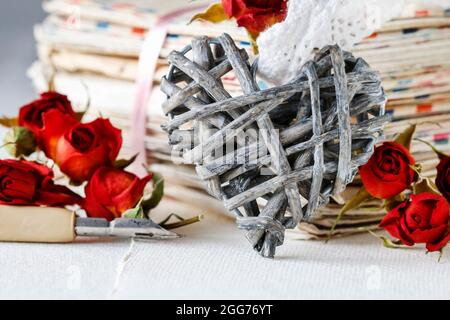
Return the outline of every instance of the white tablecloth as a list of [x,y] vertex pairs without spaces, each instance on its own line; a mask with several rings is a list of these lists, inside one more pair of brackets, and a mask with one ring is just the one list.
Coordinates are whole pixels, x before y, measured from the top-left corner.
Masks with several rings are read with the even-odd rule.
[[450,297],[450,253],[447,249],[439,264],[437,254],[424,255],[424,248],[402,249],[388,249],[383,247],[377,239],[367,234],[332,241],[327,244],[317,241],[297,241],[287,239],[284,246],[279,248],[277,256],[274,260],[263,259],[252,251],[244,236],[244,232],[237,230],[232,221],[224,217],[208,216],[203,222],[177,230],[186,236],[175,241],[155,242],[136,242],[128,240],[94,240],[62,245],[0,243],[0,298],[49,298],[60,299],[71,298],[158,299],[167,298],[200,299],[230,298],[243,299],[259,299],[362,298],[387,298],[392,299],[415,298],[442,299]]
[[280,249],[276,260],[266,260],[253,253],[241,232],[236,230],[233,224],[221,219],[210,219],[181,231],[187,236],[175,241],[145,243],[126,241],[82,242],[65,245],[23,244],[0,243],[0,298],[117,298],[156,299],[169,298],[196,299],[233,298],[240,299],[267,298],[271,299],[348,298],[450,298],[450,258],[446,256],[437,264],[437,255],[425,255],[422,249],[402,250],[386,249],[373,237],[365,235],[332,241],[327,244],[320,242],[289,241]]

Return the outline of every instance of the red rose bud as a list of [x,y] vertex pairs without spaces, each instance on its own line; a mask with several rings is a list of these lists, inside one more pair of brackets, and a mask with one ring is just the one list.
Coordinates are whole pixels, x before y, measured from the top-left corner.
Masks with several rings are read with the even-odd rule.
[[414,179],[415,173],[411,167],[415,164],[414,158],[406,148],[395,142],[386,142],[376,148],[368,163],[359,168],[359,173],[365,188],[374,198],[387,199],[396,196],[410,186]]
[[286,18],[287,10],[287,0],[271,0],[267,1],[257,0],[222,0],[222,4],[228,17],[234,17],[240,27],[245,27],[250,33],[257,34],[265,30],[274,24],[282,21]]
[[[68,101],[67,96],[54,92],[46,92],[41,94],[40,98],[20,108],[19,115],[19,125],[28,129],[33,132],[36,137],[38,144],[41,143],[41,135],[46,126],[44,122],[44,115],[52,110],[57,110],[60,114],[69,116],[75,119],[76,115],[69,100]],[[59,124],[65,126],[62,122]],[[54,123],[49,125],[55,125]]]
[[450,201],[450,156],[449,156],[442,158],[438,166],[437,167],[437,176],[435,182],[438,189],[447,200],[449,203]]
[[67,131],[68,131],[75,125],[79,124],[78,120],[70,115],[64,114],[57,110],[50,110],[43,115],[44,126],[40,133],[38,143],[39,148],[44,151],[47,157],[55,161],[57,156],[57,146],[59,141]]
[[106,119],[98,119],[90,123],[84,124],[78,123],[71,127],[59,140],[57,144],[55,161],[59,166],[62,172],[66,174],[72,181],[77,182],[87,181],[98,168],[104,166],[113,166],[118,155],[122,144],[121,130],[117,129]]
[[0,160],[0,204],[5,205],[29,205],[56,206],[58,207],[67,205],[78,204],[81,202],[81,198],[64,186],[55,185],[52,179],[54,175],[52,169],[34,162],[15,160]]
[[110,221],[121,217],[124,212],[135,207],[139,202],[143,196],[144,188],[151,179],[152,175],[146,177],[141,179],[131,173],[118,169],[106,167],[102,167],[96,171],[86,186],[85,191],[86,197],[84,201],[83,207],[86,211],[89,217],[100,218],[104,218]]
[[449,204],[442,196],[431,193],[422,193],[418,195],[411,195],[411,200],[402,203],[387,214],[381,222],[380,227],[384,228],[392,236],[400,240],[406,245],[411,246],[417,243],[426,243],[426,248],[430,251],[438,251],[446,245],[450,239],[449,226]]
[[55,160],[56,154],[56,145],[61,136],[72,126],[79,122],[70,102],[65,95],[54,92],[46,92],[41,94],[40,99],[22,107],[19,113],[19,125],[28,129],[34,134],[38,147],[43,150],[47,157]]

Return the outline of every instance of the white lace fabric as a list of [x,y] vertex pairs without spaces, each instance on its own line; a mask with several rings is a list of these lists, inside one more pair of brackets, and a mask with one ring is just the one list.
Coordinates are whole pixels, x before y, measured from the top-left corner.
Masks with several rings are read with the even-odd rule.
[[259,71],[263,77],[275,84],[281,84],[293,79],[297,74],[302,65],[311,58],[315,48],[320,48],[332,44],[338,44],[345,50],[350,50],[357,43],[371,34],[386,22],[401,15],[405,10],[421,6],[437,6],[446,8],[450,6],[450,0],[318,0],[290,0],[288,4],[288,13],[285,21],[275,25],[259,36],[258,43],[260,53],[259,60]]

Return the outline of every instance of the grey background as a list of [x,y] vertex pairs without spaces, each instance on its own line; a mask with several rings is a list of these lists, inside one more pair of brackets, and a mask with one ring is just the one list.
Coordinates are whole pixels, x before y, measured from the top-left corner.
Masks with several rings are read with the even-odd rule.
[[41,0],[0,0],[0,115],[12,115],[16,114],[19,107],[33,99],[36,95],[32,87],[31,82],[26,76],[26,70],[36,58],[35,42],[33,36],[33,26],[43,20],[45,15],[41,8]]

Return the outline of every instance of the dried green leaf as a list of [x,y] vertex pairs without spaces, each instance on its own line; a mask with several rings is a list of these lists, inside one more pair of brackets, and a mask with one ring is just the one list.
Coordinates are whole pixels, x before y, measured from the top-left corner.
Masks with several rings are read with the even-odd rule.
[[86,113],[86,111],[79,111],[81,112],[76,112],[75,115],[76,119],[80,122],[81,122],[83,118]]
[[252,48],[253,51],[255,55],[258,55],[259,53],[259,49],[257,43],[257,38],[258,38],[260,33],[254,33],[247,30],[247,33],[249,37]]
[[133,208],[128,210],[122,215],[124,218],[133,219],[141,219],[145,217],[143,207],[142,209],[142,205],[143,199],[141,199],[137,205]]
[[395,249],[402,248],[407,248],[407,246],[403,244],[402,244],[400,240],[391,240],[383,236],[380,236],[370,230],[367,230],[370,234],[382,241],[383,246],[387,248]]
[[439,250],[439,254],[438,261],[436,262],[440,263],[444,253],[443,249],[442,248]]
[[56,69],[53,64],[53,62],[54,61],[50,60],[51,62],[52,72],[49,78],[48,79],[47,85],[48,91],[58,91],[56,90],[55,81],[56,73]]
[[157,173],[154,173],[152,180],[154,188],[152,194],[150,198],[142,202],[142,206],[145,214],[148,216],[149,211],[155,208],[160,202],[161,201],[164,194],[164,181],[163,176]]
[[384,247],[392,249],[405,248],[406,246],[397,242],[395,242],[385,237],[381,236],[377,237],[382,241]]
[[404,194],[401,193],[397,195],[384,201],[384,206],[387,212],[391,211],[399,205],[406,200],[406,198]]
[[[201,221],[204,217],[201,215],[195,216],[191,218],[187,219],[185,219],[180,216],[176,214],[170,214],[168,217],[159,223],[160,226],[168,230],[179,228],[185,226]],[[172,223],[168,223],[168,221],[173,218],[175,218],[179,221]]]
[[120,169],[124,169],[126,168],[134,162],[137,158],[138,154],[135,155],[129,159],[122,159],[116,160],[115,164],[115,168]]
[[360,205],[365,201],[371,198],[371,196],[365,188],[366,187],[362,186],[354,197],[350,200],[345,205],[341,210],[338,215],[330,230],[327,241],[329,241],[330,240],[337,225],[342,218],[345,214],[347,212],[351,210],[352,209],[356,208]]
[[447,155],[439,150],[437,148],[427,141],[417,138],[415,140],[419,141],[425,144],[431,148],[441,160],[447,157]]
[[412,139],[414,135],[416,128],[416,124],[412,124],[400,134],[396,137],[395,141],[400,144],[402,145],[409,150],[410,150]]
[[211,22],[215,23],[219,23],[230,19],[226,13],[222,4],[223,3],[215,3],[217,4],[212,4],[205,12],[194,15],[188,24],[198,20],[202,20]]
[[440,194],[433,182],[428,178],[422,178],[419,182],[415,183],[413,187],[414,194],[418,194],[426,192],[429,192],[435,194]]
[[37,146],[34,134],[26,128],[17,126],[12,128],[4,135],[4,146],[7,152],[12,156],[16,158],[19,158],[23,156],[29,156],[37,150]]
[[414,172],[414,180],[412,181],[418,181],[421,177],[421,173],[423,168],[422,165],[423,164],[417,163],[413,165],[410,165],[410,167]]
[[0,117],[0,125],[5,126],[3,127],[11,128],[17,126],[18,126],[18,118],[10,118],[3,116],[4,117]]

